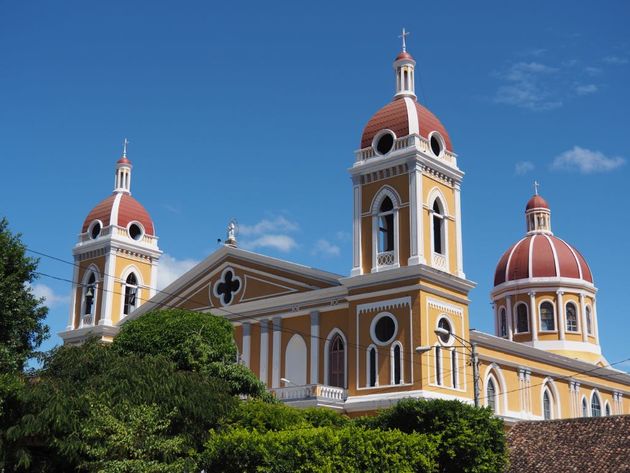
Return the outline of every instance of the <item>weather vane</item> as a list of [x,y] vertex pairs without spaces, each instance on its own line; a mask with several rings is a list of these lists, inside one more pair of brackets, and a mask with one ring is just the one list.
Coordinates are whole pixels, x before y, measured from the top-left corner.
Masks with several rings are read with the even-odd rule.
[[127,138],[125,138],[123,144],[123,157],[127,158],[127,146],[129,142]]
[[402,38],[402,51],[405,52],[406,52],[406,35],[407,37],[410,33],[411,32],[407,32],[404,27],[403,27],[401,36],[400,34],[398,38]]

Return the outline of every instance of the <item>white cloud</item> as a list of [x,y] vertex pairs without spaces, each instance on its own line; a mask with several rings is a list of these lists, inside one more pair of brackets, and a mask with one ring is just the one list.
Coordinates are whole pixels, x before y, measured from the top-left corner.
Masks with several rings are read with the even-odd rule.
[[593,76],[598,75],[602,73],[602,69],[597,67],[587,66],[584,70],[587,74]]
[[340,249],[338,246],[331,243],[327,240],[323,239],[319,239],[315,244],[313,250],[313,254],[317,255],[330,256],[340,256]]
[[504,72],[497,74],[498,77],[506,83],[498,88],[494,98],[495,103],[496,102],[536,111],[550,110],[561,106],[562,102],[553,98],[543,82],[543,78],[556,73],[558,69],[536,62],[519,62],[512,65]]
[[69,303],[70,297],[69,295],[62,295],[56,294],[52,288],[44,284],[40,283],[36,283],[31,286],[32,293],[38,298],[45,298],[45,303],[48,307],[52,307]]
[[535,166],[532,162],[528,161],[521,161],[516,163],[515,168],[515,173],[518,175],[523,175],[528,173],[534,170]]
[[583,174],[588,174],[600,172],[606,172],[611,171],[621,166],[625,163],[625,159],[621,157],[608,157],[598,151],[589,150],[575,145],[573,149],[566,151],[555,158],[552,163],[551,167],[556,170],[577,171]]
[[288,252],[294,249],[298,246],[295,240],[290,236],[282,234],[265,234],[253,240],[244,241],[239,244],[242,248],[252,250],[259,248],[265,248],[263,247],[272,248],[284,252]]
[[616,65],[623,65],[628,63],[629,62],[628,58],[611,55],[603,58],[602,61],[607,64]]
[[158,268],[157,286],[158,290],[162,290],[183,274],[198,264],[199,261],[191,259],[179,260],[166,253],[161,256]]
[[264,219],[253,225],[239,224],[239,234],[246,236],[255,235],[259,235],[271,232],[277,233],[278,232],[292,232],[299,229],[299,225],[296,223],[289,220],[282,216],[271,219]]
[[598,87],[594,84],[588,84],[584,85],[577,85],[575,88],[575,92],[579,95],[586,95],[594,93],[598,91]]
[[344,231],[338,231],[337,233],[336,231],[336,236],[337,240],[342,241],[349,241],[352,239],[352,235],[348,232]]

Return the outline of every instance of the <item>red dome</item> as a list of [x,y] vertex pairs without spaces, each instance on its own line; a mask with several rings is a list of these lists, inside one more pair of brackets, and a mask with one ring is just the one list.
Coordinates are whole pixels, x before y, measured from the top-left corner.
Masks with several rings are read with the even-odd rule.
[[151,217],[144,207],[135,199],[131,195],[124,193],[114,193],[95,206],[85,219],[82,228],[82,233],[86,232],[89,226],[93,221],[99,219],[104,227],[111,225],[117,225],[121,227],[126,227],[131,221],[137,221],[141,223],[144,228],[145,234],[155,236],[154,226]]
[[412,56],[408,53],[405,51],[401,51],[396,58],[395,61],[398,61],[403,59],[414,60]]
[[495,270],[494,285],[496,286],[509,281],[542,277],[559,277],[581,279],[593,284],[592,274],[588,265],[582,255],[575,249],[559,238],[546,234],[539,233],[527,236],[508,249],[501,258]]
[[545,199],[543,198],[539,195],[533,195],[527,203],[526,207],[526,211],[531,210],[537,208],[542,208],[549,209],[549,206]]
[[126,156],[122,156],[117,162],[117,164],[131,164],[131,162]]
[[373,139],[378,132],[384,129],[389,129],[393,131],[397,138],[403,137],[415,132],[427,140],[431,132],[436,131],[443,137],[447,151],[452,151],[452,147],[449,135],[444,127],[434,114],[411,98],[407,97],[397,99],[386,105],[377,112],[372,117],[364,128],[361,140],[361,149],[371,146]]

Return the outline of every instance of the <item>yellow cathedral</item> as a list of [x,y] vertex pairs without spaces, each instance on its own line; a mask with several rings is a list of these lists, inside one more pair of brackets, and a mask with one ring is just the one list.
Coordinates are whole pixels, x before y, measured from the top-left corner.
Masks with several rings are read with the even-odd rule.
[[92,335],[111,342],[122,324],[158,307],[180,307],[224,316],[233,323],[241,362],[250,368],[278,399],[295,406],[325,406],[352,416],[371,413],[405,398],[452,399],[488,406],[508,424],[518,421],[622,414],[630,411],[630,376],[609,366],[600,351],[596,291],[587,261],[576,249],[552,233],[550,205],[536,192],[525,206],[526,234],[502,255],[496,268],[492,293],[495,325],[494,335],[469,329],[469,293],[476,285],[464,275],[460,187],[465,173],[460,168],[447,131],[435,115],[417,101],[414,88],[414,59],[404,48],[394,61],[396,91],[392,101],[374,114],[365,127],[349,173],[352,181],[352,267],[348,277],[239,249],[234,225],[229,226],[227,243],[162,291],[155,290],[160,252],[153,222],[147,212],[130,192],[132,166],[125,152],[116,165],[114,192],[88,213],[73,251],[76,264],[71,311],[67,328],[61,335],[65,343],[79,343]]

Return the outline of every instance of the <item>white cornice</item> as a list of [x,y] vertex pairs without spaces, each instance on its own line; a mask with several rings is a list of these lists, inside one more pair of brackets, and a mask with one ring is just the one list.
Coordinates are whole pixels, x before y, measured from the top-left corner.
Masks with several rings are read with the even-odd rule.
[[65,344],[74,344],[81,343],[92,337],[114,337],[121,329],[117,326],[101,325],[96,325],[92,326],[87,326],[77,329],[60,332],[58,334]]
[[527,292],[526,290],[537,289],[541,292],[545,288],[552,288],[551,290],[556,291],[559,287],[581,289],[593,294],[597,293],[597,288],[591,283],[581,279],[561,277],[534,277],[507,281],[494,287],[491,292],[492,299],[505,295],[506,292],[515,290]]

